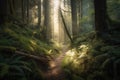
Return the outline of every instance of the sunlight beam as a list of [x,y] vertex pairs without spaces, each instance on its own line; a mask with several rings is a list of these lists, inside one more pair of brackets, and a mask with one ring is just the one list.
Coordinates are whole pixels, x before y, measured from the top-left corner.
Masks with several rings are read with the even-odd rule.
[[54,39],[55,41],[59,41],[59,0],[54,0]]

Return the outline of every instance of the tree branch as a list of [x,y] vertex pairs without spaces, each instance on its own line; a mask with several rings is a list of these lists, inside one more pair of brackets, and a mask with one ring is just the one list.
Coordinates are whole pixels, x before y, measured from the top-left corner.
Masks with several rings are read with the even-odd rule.
[[68,11],[66,10],[61,8],[62,11],[66,12],[70,12],[72,11]]
[[67,26],[64,19],[61,9],[60,7],[59,11],[60,9],[60,15],[62,19],[66,33],[68,36],[71,42],[72,43],[73,43],[73,39],[72,39],[70,34],[67,28]]
[[15,51],[15,53],[20,55],[28,57],[33,59],[36,60],[43,62],[49,63],[48,62],[51,60],[47,59],[45,58],[47,57],[42,57],[38,56],[40,57],[33,55],[29,54],[19,51]]

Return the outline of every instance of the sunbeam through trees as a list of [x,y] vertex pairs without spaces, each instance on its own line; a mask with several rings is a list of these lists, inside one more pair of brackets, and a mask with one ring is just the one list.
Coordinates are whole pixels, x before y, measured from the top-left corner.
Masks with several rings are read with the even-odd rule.
[[0,0],[0,80],[120,80],[120,40],[120,0]]

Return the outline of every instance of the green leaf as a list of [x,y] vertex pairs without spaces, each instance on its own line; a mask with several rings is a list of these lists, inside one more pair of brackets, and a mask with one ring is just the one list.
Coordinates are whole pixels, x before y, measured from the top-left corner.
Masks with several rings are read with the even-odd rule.
[[31,68],[30,68],[26,66],[20,66],[20,68],[21,68],[28,71],[32,72]]
[[4,77],[7,73],[8,75],[9,69],[9,65],[5,64],[2,64],[0,71],[0,77]]
[[24,73],[23,69],[19,66],[14,65],[10,65],[11,72],[12,71],[16,71],[14,72],[19,73],[24,74]]

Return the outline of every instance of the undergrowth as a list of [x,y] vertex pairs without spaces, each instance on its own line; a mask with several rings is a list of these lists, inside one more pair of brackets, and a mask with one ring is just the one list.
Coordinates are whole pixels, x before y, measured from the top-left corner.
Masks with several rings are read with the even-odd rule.
[[5,55],[7,54],[3,53],[0,52],[0,80],[43,80],[43,76],[42,76],[41,72],[37,72],[41,70],[37,67],[36,67],[35,63],[36,65],[35,61],[31,60],[32,59],[26,60],[26,57],[18,55],[12,54],[14,55],[9,54]]
[[[97,38],[95,32],[91,32],[93,33],[85,34],[80,36],[73,41],[76,42],[72,45],[72,49],[66,52],[66,55],[62,63],[62,66],[68,77],[71,76],[69,80],[114,80],[112,79],[118,80],[120,79],[119,74],[119,70],[118,68],[120,64],[120,59],[119,61],[120,55],[120,45],[118,44],[110,43],[116,41],[115,39],[116,39],[120,39],[120,37],[117,36],[116,38],[113,37],[118,34],[114,34],[116,33],[110,35],[111,37],[109,38],[114,38],[115,41],[107,41],[107,42],[101,38]],[[115,32],[118,33],[120,32]],[[109,39],[112,40],[113,40],[113,39]]]
[[19,51],[27,54],[31,54],[39,57],[40,56],[45,57],[46,60],[51,57],[48,56],[56,55],[54,54],[59,53],[58,48],[55,47],[51,45],[48,45],[43,37],[44,36],[38,28],[35,28],[26,26],[22,27],[11,23],[5,23],[4,25],[0,25],[0,80],[44,80],[43,78],[43,74],[42,70],[45,69],[47,69],[47,63],[44,63],[44,66],[42,62],[35,60],[31,58],[25,57],[27,56],[21,56],[19,53],[18,56],[15,52],[15,51]]
[[39,29],[32,28],[28,27],[24,26],[26,27],[22,27],[9,23],[4,24],[6,25],[1,25],[0,28],[0,39],[1,37],[0,41],[0,45],[3,46],[12,46],[16,48],[18,50],[23,51],[28,53],[37,54],[35,55],[40,54],[41,54],[50,55],[48,54],[49,50],[52,50],[53,52],[54,48],[54,47],[49,45],[46,43],[45,42],[42,38],[41,35],[42,35]]

